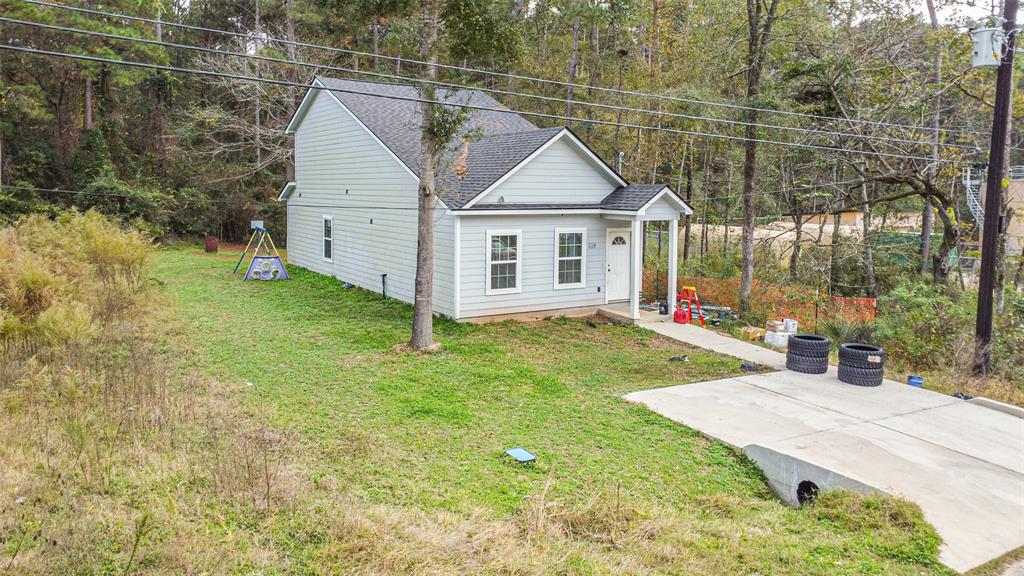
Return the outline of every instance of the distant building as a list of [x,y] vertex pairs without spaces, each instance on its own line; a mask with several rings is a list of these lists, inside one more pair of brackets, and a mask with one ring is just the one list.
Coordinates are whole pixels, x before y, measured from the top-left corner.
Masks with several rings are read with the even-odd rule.
[[[1021,254],[1024,249],[1024,166],[1012,166],[1009,171],[1010,179],[1004,200],[1007,207],[1013,209],[1013,216],[1006,225],[1007,239],[1007,249],[1010,254]],[[981,184],[981,205],[984,207],[985,185]],[[981,218],[979,214],[978,230],[981,230]]]

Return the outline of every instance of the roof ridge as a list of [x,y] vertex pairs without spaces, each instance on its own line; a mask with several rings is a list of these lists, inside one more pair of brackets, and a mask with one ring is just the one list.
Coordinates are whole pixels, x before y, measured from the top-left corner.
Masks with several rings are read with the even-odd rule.
[[512,132],[503,132],[487,135],[481,138],[480,141],[503,137],[512,137],[541,132],[552,131],[554,130],[559,132],[566,127],[551,127],[547,128],[537,128]]

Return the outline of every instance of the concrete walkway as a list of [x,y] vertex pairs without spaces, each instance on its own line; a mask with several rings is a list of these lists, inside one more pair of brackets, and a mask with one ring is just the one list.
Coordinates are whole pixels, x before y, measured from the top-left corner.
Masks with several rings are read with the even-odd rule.
[[756,363],[779,370],[785,370],[786,355],[752,343],[743,341],[693,324],[680,324],[672,322],[661,317],[651,319],[642,318],[637,325],[681,342]]
[[[1009,408],[1001,410],[889,381],[877,388],[862,388],[838,382],[833,366],[826,375],[810,375],[781,371],[637,392],[625,398],[743,451],[764,471],[771,485],[786,502],[797,504],[799,484],[811,481],[818,489],[840,488],[863,492],[880,491],[905,497],[920,505],[926,517],[943,539],[940,559],[961,573],[1024,545],[1024,410]],[[784,366],[784,355],[694,326],[649,322],[643,326],[681,341],[773,367]]]

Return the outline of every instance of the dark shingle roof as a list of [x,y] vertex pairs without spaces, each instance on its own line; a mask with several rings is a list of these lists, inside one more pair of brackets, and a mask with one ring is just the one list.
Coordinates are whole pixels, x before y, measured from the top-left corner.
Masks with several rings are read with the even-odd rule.
[[[540,129],[516,113],[470,109],[470,118],[463,130],[443,156],[442,164],[448,167],[438,187],[450,208],[459,208],[499,178],[560,131],[562,128]],[[418,91],[414,86],[331,78],[319,76],[315,79],[328,89],[414,173],[418,174],[421,117]],[[437,99],[447,102],[508,110],[502,104],[480,91],[438,89]],[[451,167],[462,151],[462,141],[468,135],[472,136],[469,155],[466,161],[468,173],[461,182],[451,171]]]
[[602,207],[606,209],[615,210],[625,210],[632,211],[640,209],[662,190],[666,187],[664,184],[632,184],[627,186],[617,188],[602,201]]
[[[599,203],[498,203],[476,204],[468,210],[514,210],[533,209],[556,210],[577,210],[598,209],[632,211],[636,211],[643,207],[653,198],[667,186],[660,184],[650,185],[644,184],[635,184],[617,188]],[[670,190],[675,197],[685,203],[680,197]]]
[[[443,169],[438,177],[438,192],[449,208],[458,210],[566,128],[560,127],[540,129],[517,113],[469,109],[470,120],[442,156]],[[418,174],[421,117],[418,90],[412,85],[359,81],[318,76],[316,80],[335,95],[364,125],[414,173]],[[491,204],[475,205],[473,209],[489,210],[502,209],[605,209],[634,211],[642,207],[666,186],[641,184],[618,187],[599,204],[548,203],[540,204]],[[509,109],[481,91],[438,89],[437,99],[447,102],[505,110]],[[462,180],[456,175],[456,167],[464,161],[466,170]],[[465,155],[464,140],[469,135],[469,153]]]

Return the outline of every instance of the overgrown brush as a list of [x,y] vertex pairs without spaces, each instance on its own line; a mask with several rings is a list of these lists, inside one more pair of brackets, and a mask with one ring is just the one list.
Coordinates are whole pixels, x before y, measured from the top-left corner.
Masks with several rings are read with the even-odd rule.
[[[905,280],[879,300],[879,316],[873,324],[873,340],[884,347],[895,368],[922,370],[946,369],[962,377],[969,369],[974,341],[975,314],[977,306],[976,294],[971,291],[964,291],[952,286],[938,286],[918,280]],[[1019,387],[1024,385],[1024,296],[1008,288],[1005,295],[1006,302],[1002,313],[996,313],[993,328],[994,346],[992,354],[994,372],[998,377],[1008,379]]]
[[[522,574],[769,573],[773,563],[794,574],[822,573],[795,543],[807,535],[752,528],[738,538],[735,516],[744,506],[760,506],[767,525],[789,526],[797,512],[780,505],[711,492],[694,510],[651,504],[598,482],[576,494],[552,494],[548,488],[524,499],[523,510],[503,518],[486,509],[462,513],[369,503],[338,479],[337,461],[322,461],[295,436],[266,426],[267,415],[245,409],[240,398],[247,387],[232,387],[197,377],[186,372],[188,348],[159,292],[147,286],[145,262],[135,244],[139,237],[97,221],[89,234],[125,234],[95,242],[121,255],[99,264],[104,252],[90,252],[62,236],[77,219],[97,216],[73,215],[54,223],[30,221],[0,236],[48,281],[27,282],[25,272],[11,273],[11,282],[25,292],[17,311],[6,312],[18,325],[5,330],[0,365],[0,572],[22,575],[151,574]],[[934,536],[911,506],[891,528],[874,522],[865,529],[885,529],[885,554],[919,564],[932,562]],[[367,441],[355,433],[339,447],[351,455]],[[115,307],[95,292],[109,285],[120,292]],[[839,547],[846,541],[814,533]]]
[[96,212],[80,213],[71,211],[53,220],[40,216],[28,216],[15,227],[0,231],[0,248],[7,257],[5,265],[0,271],[0,340],[6,341],[12,338],[38,338],[55,345],[89,338],[99,320],[112,320],[131,308],[144,286],[144,266],[152,251],[152,245],[136,231],[124,229]]

